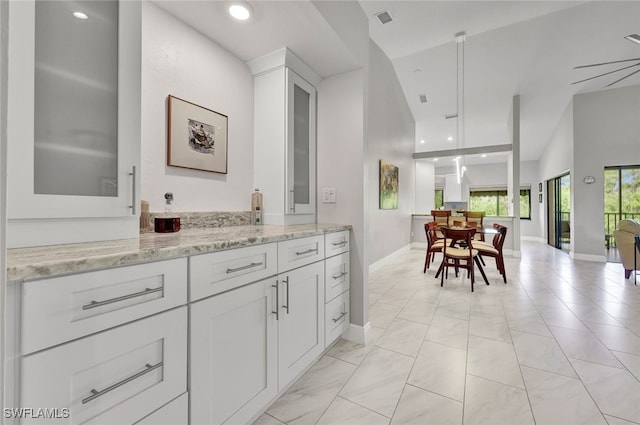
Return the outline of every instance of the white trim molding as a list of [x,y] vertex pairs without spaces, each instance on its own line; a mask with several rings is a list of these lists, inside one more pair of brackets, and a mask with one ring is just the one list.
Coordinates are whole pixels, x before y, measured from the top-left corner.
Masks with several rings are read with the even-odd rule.
[[602,263],[606,262],[606,256],[602,255],[597,255],[585,254],[570,252],[569,254],[571,259],[578,260],[594,262],[602,262]]
[[346,339],[353,342],[363,345],[370,345],[373,341],[373,337],[372,330],[370,322],[368,322],[363,326],[357,325],[350,323],[348,328],[346,332],[342,336]]

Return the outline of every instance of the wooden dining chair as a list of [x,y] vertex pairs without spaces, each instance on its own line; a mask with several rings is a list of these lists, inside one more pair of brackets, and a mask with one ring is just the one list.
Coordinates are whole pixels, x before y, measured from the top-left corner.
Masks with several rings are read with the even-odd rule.
[[422,273],[426,273],[426,269],[429,268],[430,264],[435,258],[435,254],[441,252],[444,245],[444,239],[439,240],[436,234],[436,231],[438,227],[438,223],[434,220],[433,222],[425,223],[424,227],[427,241],[427,247],[424,268]]
[[506,271],[505,268],[503,254],[503,247],[507,231],[507,227],[494,222],[493,227],[497,232],[494,236],[491,244],[484,242],[474,242],[474,248],[478,250],[478,253],[481,258],[485,256],[495,258],[497,269],[503,277],[504,283],[507,283]]
[[[486,284],[489,284],[481,264],[478,259],[478,250],[473,248],[472,241],[472,237],[475,232],[475,228],[459,229],[455,229],[445,227],[441,229],[446,240],[451,240],[443,245],[442,254],[443,252],[443,260],[436,274],[436,278],[440,275],[441,283],[441,287],[443,286],[444,278],[448,276],[448,269],[453,266],[457,277],[459,268],[467,270],[467,274],[471,281],[471,291],[474,292],[475,274],[475,266],[477,266]],[[464,246],[458,246],[457,241],[464,241]]]
[[474,239],[485,241],[484,233],[480,232],[483,226],[483,220],[486,212],[481,212],[465,211],[464,213],[465,221],[469,222],[473,222],[478,228],[478,232]]
[[[446,226],[450,225],[451,210],[431,210],[431,214],[433,218],[433,221],[437,222],[438,227]],[[442,232],[439,230],[437,230],[436,233],[439,239],[443,238]]]

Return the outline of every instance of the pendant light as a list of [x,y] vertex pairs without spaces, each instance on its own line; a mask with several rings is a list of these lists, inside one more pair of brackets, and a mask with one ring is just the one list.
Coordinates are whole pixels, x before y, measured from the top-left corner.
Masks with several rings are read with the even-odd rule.
[[464,46],[467,34],[463,31],[455,34],[454,38],[456,43],[456,78],[456,89],[457,95],[456,100],[457,122],[456,133],[457,131],[457,138],[456,142],[457,146],[456,169],[457,181],[459,185],[466,170],[465,161],[464,157],[462,153],[464,149],[465,139],[465,117],[464,94]]

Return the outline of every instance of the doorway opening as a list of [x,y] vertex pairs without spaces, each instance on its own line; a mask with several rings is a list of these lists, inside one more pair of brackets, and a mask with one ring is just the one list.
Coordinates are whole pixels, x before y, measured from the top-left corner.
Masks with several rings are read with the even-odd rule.
[[547,216],[548,214],[547,238],[548,244],[558,249],[569,252],[571,241],[570,212],[570,192],[571,188],[570,179],[570,174],[567,173],[547,181]]

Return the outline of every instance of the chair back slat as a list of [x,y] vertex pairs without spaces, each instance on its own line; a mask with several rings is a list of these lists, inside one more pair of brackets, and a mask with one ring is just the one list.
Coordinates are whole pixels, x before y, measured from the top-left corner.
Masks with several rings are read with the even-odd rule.
[[439,224],[440,225],[448,226],[449,224],[449,219],[451,215],[451,210],[431,210],[431,214],[433,218],[433,220]]

